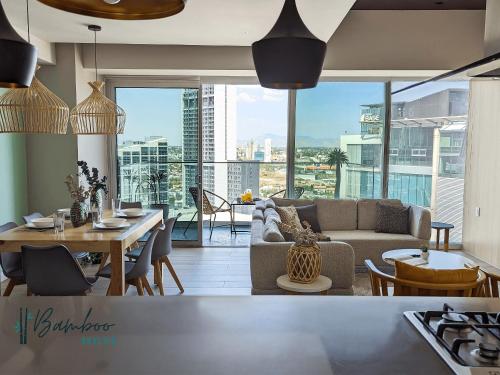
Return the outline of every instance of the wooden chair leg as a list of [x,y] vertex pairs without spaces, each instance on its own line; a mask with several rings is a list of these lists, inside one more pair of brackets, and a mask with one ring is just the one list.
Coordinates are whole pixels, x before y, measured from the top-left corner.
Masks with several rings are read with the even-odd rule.
[[106,295],[107,296],[111,295],[110,294],[111,287],[111,283],[110,283],[107,290]]
[[161,296],[164,296],[163,280],[162,273],[162,262],[161,260],[157,260],[154,265],[154,273],[156,277],[157,275],[157,280],[156,285],[158,286],[160,293]]
[[98,272],[102,270],[102,269],[106,264],[110,254],[108,253],[102,253],[102,257],[98,270]]
[[184,289],[173,267],[170,261],[167,256],[164,256],[162,259],[165,264],[167,267],[174,280],[178,287],[182,295],[183,292],[184,294]]
[[146,276],[145,276],[141,278],[143,285],[145,288],[149,296],[154,296],[154,293],[148,281]]
[[135,285],[139,296],[143,296],[144,294],[144,288],[142,282],[143,281],[139,278],[137,279],[136,280],[136,285]]
[[10,279],[9,278],[9,282],[3,295],[4,296],[10,296],[13,289],[16,284],[14,280]]

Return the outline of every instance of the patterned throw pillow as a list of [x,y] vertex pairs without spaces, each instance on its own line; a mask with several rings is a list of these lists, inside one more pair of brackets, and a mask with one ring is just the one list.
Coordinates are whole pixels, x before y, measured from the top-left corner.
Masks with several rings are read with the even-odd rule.
[[376,207],[376,223],[375,232],[383,233],[402,234],[409,234],[409,207],[388,205],[377,202]]
[[[279,215],[282,223],[287,225],[293,228],[302,228],[302,226],[295,207],[294,206],[282,207],[276,206],[276,211]],[[286,241],[294,241],[293,235],[282,230],[282,234]],[[280,228],[281,231],[281,225]]]

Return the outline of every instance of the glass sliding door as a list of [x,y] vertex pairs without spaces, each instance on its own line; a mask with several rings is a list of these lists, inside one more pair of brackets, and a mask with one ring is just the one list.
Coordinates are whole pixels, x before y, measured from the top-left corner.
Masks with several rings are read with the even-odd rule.
[[[450,232],[450,242],[461,243],[462,239],[464,177],[469,89],[469,84],[465,81],[441,81],[427,84],[392,95],[391,142],[390,140],[388,194],[389,198],[398,198],[407,203],[421,205],[431,209],[433,221],[452,223],[456,228]],[[413,82],[393,82],[392,87],[393,91],[409,85]]]
[[199,105],[198,100],[199,88],[195,87],[176,88],[164,87],[116,87],[115,91],[116,101],[127,113],[127,122],[124,134],[117,136],[116,152],[117,156],[117,191],[123,202],[141,202],[144,207],[163,208],[168,217],[175,217],[180,213],[181,215],[175,226],[173,235],[175,241],[185,241],[195,245],[200,244],[200,231],[197,204],[194,200],[199,186]]
[[304,190],[303,198],[380,198],[382,194],[382,169],[384,142],[385,104],[385,83],[377,82],[326,82],[320,84],[314,89],[297,91],[296,104],[295,152],[294,181],[295,189]]

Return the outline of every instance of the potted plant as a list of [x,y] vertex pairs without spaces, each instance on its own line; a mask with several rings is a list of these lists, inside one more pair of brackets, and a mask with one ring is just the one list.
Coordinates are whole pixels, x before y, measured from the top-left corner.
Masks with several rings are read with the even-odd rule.
[[429,257],[429,250],[427,246],[424,245],[420,247],[421,253],[421,258],[427,261]]
[[106,197],[108,193],[107,183],[106,185],[107,178],[106,175],[99,179],[99,172],[97,168],[93,168],[90,170],[86,161],[78,161],[77,164],[81,171],[81,175],[85,176],[87,182],[89,187],[90,201],[90,206],[97,206],[101,212],[103,208],[103,199],[102,192]]
[[70,214],[72,225],[76,228],[86,224],[88,213],[88,206],[86,202],[90,195],[90,190],[85,190],[79,181],[80,174],[73,174],[66,177],[65,182],[72,198],[74,202],[73,203],[70,210]]

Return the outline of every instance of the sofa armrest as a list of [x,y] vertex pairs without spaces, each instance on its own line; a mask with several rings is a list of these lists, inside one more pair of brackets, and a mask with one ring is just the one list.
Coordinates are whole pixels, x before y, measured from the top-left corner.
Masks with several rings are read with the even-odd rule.
[[[291,242],[282,242],[276,243],[260,242],[251,244],[250,251],[250,264],[252,285],[254,289],[271,290],[277,288],[276,281],[278,277],[287,273],[286,266],[286,261],[288,250],[292,244]],[[332,279],[332,288],[337,289],[347,289],[352,287],[354,279],[354,252],[351,246],[342,242],[320,242],[319,245],[321,249],[322,257],[322,275],[326,276]]]
[[431,237],[431,213],[429,209],[420,206],[412,205],[410,207],[410,218],[409,222],[410,228],[410,234],[415,237],[424,240],[429,241]]

